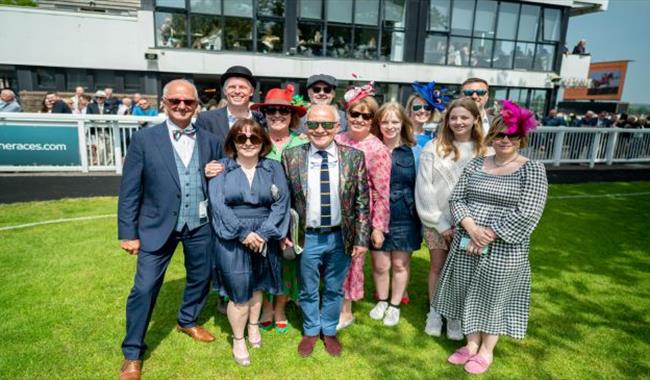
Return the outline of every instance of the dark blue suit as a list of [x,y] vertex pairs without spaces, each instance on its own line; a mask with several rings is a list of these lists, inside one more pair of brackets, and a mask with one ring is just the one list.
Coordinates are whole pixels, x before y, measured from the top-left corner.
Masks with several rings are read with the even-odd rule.
[[[172,145],[166,123],[162,123],[154,127],[138,131],[133,135],[125,161],[118,202],[118,239],[123,240],[140,239],[141,249],[138,258],[134,285],[127,301],[126,320],[126,335],[122,347],[125,358],[132,360],[141,359],[146,349],[144,338],[167,267],[179,241],[183,243],[187,276],[183,301],[177,319],[180,326],[185,327],[194,326],[208,294],[211,269],[210,259],[213,236],[209,223],[190,231],[185,226],[181,232],[175,231],[181,200],[181,189]],[[202,169],[208,161],[221,159],[223,148],[217,137],[205,131],[197,130],[195,149],[198,149],[199,164]],[[203,191],[207,197],[207,180],[201,175]]]
[[[230,129],[227,113],[227,106],[219,109],[199,113],[195,124],[198,128],[206,130],[215,135],[223,143]],[[259,123],[266,130],[266,123],[264,115],[259,112],[252,111],[253,119]]]

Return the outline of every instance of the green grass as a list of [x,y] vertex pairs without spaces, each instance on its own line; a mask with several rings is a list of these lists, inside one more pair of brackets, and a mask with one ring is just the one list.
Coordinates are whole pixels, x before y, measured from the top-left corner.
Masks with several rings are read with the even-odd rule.
[[[528,336],[522,342],[504,337],[497,346],[494,365],[484,379],[559,378],[650,378],[650,242],[647,217],[650,213],[650,195],[624,197],[549,199],[541,224],[533,237],[531,255],[533,274],[532,302]],[[125,302],[134,277],[135,259],[118,250],[115,219],[107,219],[47,225],[0,232],[0,378],[67,379],[116,378],[121,360],[120,343],[124,333]],[[340,334],[345,349],[342,359],[330,358],[319,343],[312,358],[300,359],[295,350],[301,334],[294,328],[285,337],[273,332],[265,333],[262,350],[251,350],[253,365],[247,369],[236,366],[231,358],[228,320],[214,313],[215,296],[211,295],[200,322],[217,335],[217,342],[202,345],[174,331],[176,313],[184,286],[183,258],[179,249],[171,263],[146,338],[150,348],[144,367],[145,379],[272,378],[352,378],[467,378],[462,369],[446,364],[446,358],[459,343],[428,337],[422,332],[427,306],[426,302],[427,250],[419,250],[414,256],[410,293],[413,303],[403,308],[399,328],[385,328],[366,315],[372,306],[372,280],[366,271],[366,300],[355,305],[357,323]],[[0,227],[51,219],[116,213],[116,198],[87,199],[0,205]],[[650,182],[551,186],[550,196],[615,193],[650,192]],[[299,311],[292,306],[289,311],[290,323],[300,327]]]

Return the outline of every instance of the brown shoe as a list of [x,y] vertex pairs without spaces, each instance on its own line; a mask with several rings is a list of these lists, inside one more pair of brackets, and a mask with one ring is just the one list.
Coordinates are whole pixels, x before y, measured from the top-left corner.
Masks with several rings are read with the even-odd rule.
[[315,345],[318,339],[318,336],[310,336],[304,335],[298,346],[298,353],[303,357],[307,357],[311,355],[313,351]]
[[338,340],[336,335],[332,336],[323,336],[323,340],[325,347],[326,351],[332,356],[333,356],[337,357],[341,355],[342,347],[341,343]]
[[142,362],[141,360],[131,360],[125,359],[120,370],[120,374],[119,379],[122,380],[140,380],[141,376],[141,372]]
[[176,326],[177,331],[182,332],[192,337],[194,340],[204,342],[211,342],[215,340],[215,337],[211,333],[201,326],[186,327],[182,327],[179,325]]

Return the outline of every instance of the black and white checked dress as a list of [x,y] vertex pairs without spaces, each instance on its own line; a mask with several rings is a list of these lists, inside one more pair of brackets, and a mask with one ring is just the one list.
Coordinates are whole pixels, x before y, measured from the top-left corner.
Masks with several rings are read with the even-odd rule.
[[[457,229],[431,305],[447,319],[461,319],[464,335],[480,332],[495,335],[506,335],[519,339],[523,338],[527,329],[531,281],[530,267],[528,257],[530,237],[541,217],[545,205],[548,185],[544,165],[535,161],[528,161],[513,173],[506,175],[494,175],[483,172],[482,168],[485,157],[477,157],[468,163],[452,193],[450,204],[453,219]],[[471,256],[459,248],[461,237],[470,235],[460,226],[460,221],[466,217],[472,217],[479,226],[492,228],[497,234],[496,240],[491,243],[489,252],[480,256]]]

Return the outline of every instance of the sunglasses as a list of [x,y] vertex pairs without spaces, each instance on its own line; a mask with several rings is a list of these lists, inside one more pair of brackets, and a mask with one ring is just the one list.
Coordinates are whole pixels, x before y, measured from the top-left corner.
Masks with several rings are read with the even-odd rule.
[[197,102],[196,100],[192,99],[185,99],[169,98],[165,98],[165,101],[169,103],[172,107],[177,107],[182,103],[189,107],[193,107]]
[[248,136],[247,135],[242,133],[243,134],[238,134],[234,139],[235,144],[242,145],[246,144],[247,141],[250,141],[250,144],[254,145],[258,145],[262,143],[262,138],[259,136],[255,134]]
[[471,96],[475,93],[479,96],[485,96],[483,95],[487,94],[487,90],[480,90],[468,89],[462,91],[465,96]]
[[306,124],[307,128],[311,130],[315,130],[322,126],[322,128],[326,130],[330,130],[334,128],[336,126],[336,122],[316,121],[307,121]]
[[426,111],[432,111],[433,107],[432,107],[428,104],[421,104],[417,105],[413,105],[412,107],[412,110],[413,112],[417,112],[423,109]]
[[323,87],[319,86],[313,86],[312,89],[312,91],[316,94],[323,92],[323,93],[327,94],[331,93],[332,89],[331,87],[326,87],[328,86]]
[[501,140],[506,138],[506,136],[509,140],[510,141],[519,141],[521,138],[521,136],[517,135],[508,135],[504,133],[498,133],[495,135],[495,139],[497,139]]
[[351,118],[356,119],[360,117],[360,115],[363,119],[363,120],[367,121],[371,120],[374,116],[374,114],[372,113],[366,113],[355,111],[350,111],[349,114]]
[[278,113],[281,115],[286,115],[290,114],[292,110],[288,107],[282,106],[270,106],[262,108],[262,110],[264,114],[274,115]]

